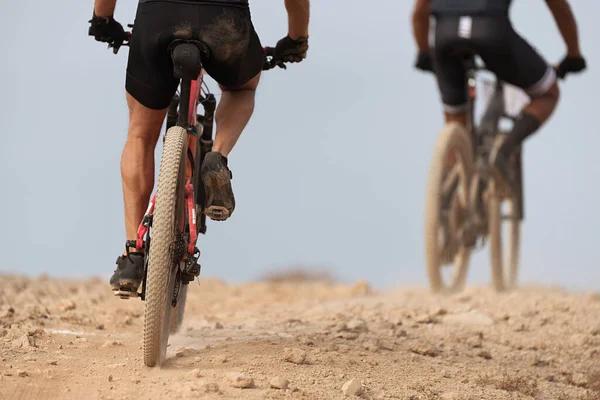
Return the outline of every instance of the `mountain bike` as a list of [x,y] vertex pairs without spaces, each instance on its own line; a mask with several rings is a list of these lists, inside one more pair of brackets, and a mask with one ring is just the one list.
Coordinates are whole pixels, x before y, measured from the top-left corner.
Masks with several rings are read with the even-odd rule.
[[[126,242],[126,251],[132,248],[145,254],[145,267],[144,278],[138,292],[115,290],[114,294],[124,299],[138,297],[145,302],[143,343],[144,363],[148,367],[160,366],[165,358],[169,335],[177,332],[182,324],[189,283],[194,281],[200,275],[201,267],[199,263],[200,251],[196,245],[199,234],[206,234],[207,229],[204,205],[205,200],[204,187],[200,178],[200,169],[205,155],[212,150],[213,142],[213,124],[216,105],[216,98],[209,90],[203,79],[202,60],[211,56],[208,47],[200,41],[177,39],[170,44],[169,49],[173,63],[175,77],[180,80],[179,92],[174,95],[166,116],[166,131],[163,138],[163,148],[156,190],[137,232],[137,240]],[[286,69],[284,63],[275,57],[273,48],[266,47],[263,70],[279,67]],[[203,106],[204,114],[198,114],[198,105]],[[113,48],[113,53],[117,53],[119,48]],[[128,46],[129,40],[122,44]]]
[[[455,293],[464,288],[471,255],[473,251],[484,247],[488,240],[489,244],[493,288],[497,291],[509,290],[516,286],[519,265],[521,224],[524,218],[523,150],[519,148],[512,164],[514,180],[512,188],[506,188],[494,179],[488,160],[494,144],[508,133],[500,128],[501,119],[507,119],[514,122],[515,118],[506,112],[505,99],[505,83],[496,78],[493,92],[479,123],[475,123],[474,109],[477,96],[476,79],[479,72],[485,70],[483,63],[477,63],[474,57],[466,57],[465,64],[467,75],[468,123],[466,127],[456,123],[447,123],[438,136],[430,166],[427,186],[425,220],[425,241],[427,272],[431,288],[434,292]],[[503,256],[503,229],[506,234],[505,254]],[[451,276],[446,280],[446,273],[453,265]]]

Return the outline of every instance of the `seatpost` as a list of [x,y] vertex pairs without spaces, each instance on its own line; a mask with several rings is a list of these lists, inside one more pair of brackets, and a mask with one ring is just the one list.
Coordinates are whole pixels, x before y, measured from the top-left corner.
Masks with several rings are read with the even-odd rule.
[[189,126],[188,119],[189,105],[191,93],[191,81],[186,79],[182,79],[181,84],[180,100],[180,104],[178,116],[178,125],[188,130]]

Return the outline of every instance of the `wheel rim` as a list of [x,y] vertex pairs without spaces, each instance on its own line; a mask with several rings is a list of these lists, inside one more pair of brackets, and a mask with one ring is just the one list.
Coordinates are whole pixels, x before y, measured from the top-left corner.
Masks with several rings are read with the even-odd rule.
[[456,147],[451,147],[444,157],[448,159],[440,183],[440,204],[438,230],[438,265],[441,281],[445,291],[460,290],[470,254],[470,249],[463,247],[459,241],[460,232],[465,228],[465,223],[468,216],[468,197],[469,189],[468,174],[466,170],[464,158]]

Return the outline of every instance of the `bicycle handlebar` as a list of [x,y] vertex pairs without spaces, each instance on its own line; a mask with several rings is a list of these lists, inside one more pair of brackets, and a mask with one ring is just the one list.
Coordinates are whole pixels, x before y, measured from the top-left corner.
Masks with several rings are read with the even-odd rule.
[[284,61],[279,58],[275,56],[275,48],[271,47],[264,47],[264,56],[265,56],[263,64],[263,71],[269,70],[274,68],[279,67],[283,69],[287,69]]

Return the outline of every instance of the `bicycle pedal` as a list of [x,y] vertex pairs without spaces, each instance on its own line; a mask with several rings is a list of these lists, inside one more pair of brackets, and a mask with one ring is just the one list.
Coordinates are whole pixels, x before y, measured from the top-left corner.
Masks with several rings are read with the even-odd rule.
[[135,298],[139,297],[139,295],[137,291],[135,292],[127,290],[121,289],[117,290],[113,290],[113,294],[116,296],[121,298],[127,300],[131,298]]
[[215,206],[210,206],[205,212],[206,215],[213,220],[218,221],[223,221],[229,218],[230,214],[229,209],[228,211],[225,207]]

